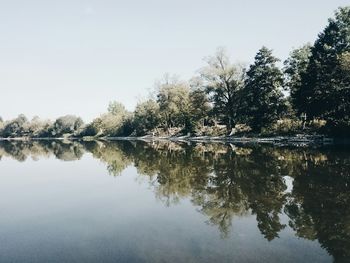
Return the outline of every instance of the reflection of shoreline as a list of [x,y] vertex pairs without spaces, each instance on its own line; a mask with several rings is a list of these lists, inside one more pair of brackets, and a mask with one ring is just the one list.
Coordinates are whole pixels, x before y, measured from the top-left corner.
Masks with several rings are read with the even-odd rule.
[[0,141],[0,159],[5,156],[21,161],[31,158],[37,160],[43,157],[54,156],[58,159],[66,161],[78,160],[86,153],[91,153],[93,157],[105,164],[109,175],[120,176],[126,167],[133,164],[139,176],[147,179],[157,199],[167,206],[175,205],[183,199],[189,199],[207,219],[208,223],[217,227],[224,238],[232,231],[232,222],[235,217],[249,213],[255,215],[259,232],[269,241],[279,237],[279,233],[286,227],[280,220],[282,212],[288,216],[288,224],[298,237],[318,241],[336,260],[350,257],[350,232],[348,221],[350,217],[350,155],[346,147],[304,147],[281,147],[260,144],[242,145],[223,143],[200,143],[164,140],[154,141],[136,141],[132,140],[112,141],[44,140],[12,140],[8,141]]
[[[0,141],[27,141],[34,140],[32,141],[49,140],[69,140],[76,141],[74,140],[89,141],[99,140],[104,141],[116,141],[120,140],[139,141],[168,141],[191,142],[201,142],[206,143],[210,142],[217,143],[226,143],[249,144],[270,144],[280,146],[295,146],[297,147],[331,145],[338,141],[321,135],[303,135],[301,136],[287,136],[265,137],[243,137],[221,136],[213,137],[215,136],[208,136],[192,137],[188,136],[172,137],[157,137],[153,136],[131,137],[102,137],[98,138],[92,137],[82,137],[52,138],[33,138],[29,137],[13,138],[0,138]],[[344,144],[348,144],[349,140],[342,139],[340,143]]]

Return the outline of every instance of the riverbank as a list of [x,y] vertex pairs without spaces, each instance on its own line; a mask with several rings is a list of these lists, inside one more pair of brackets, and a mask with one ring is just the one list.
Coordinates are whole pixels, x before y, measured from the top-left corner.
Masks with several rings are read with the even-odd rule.
[[321,135],[296,135],[294,136],[285,136],[263,137],[251,137],[243,136],[239,137],[227,136],[199,136],[195,137],[187,136],[156,136],[126,137],[69,137],[53,138],[49,137],[43,138],[32,138],[28,137],[12,138],[0,138],[0,140],[7,141],[19,141],[42,140],[66,140],[71,141],[75,140],[90,141],[104,141],[127,140],[158,141],[188,142],[208,143],[209,142],[234,143],[245,144],[270,144],[284,146],[304,146],[321,145],[344,144],[350,144],[350,139],[340,139],[332,138]]
[[166,141],[193,142],[224,142],[229,143],[252,144],[263,144],[286,145],[302,146],[315,145],[328,145],[333,144],[338,142],[338,140],[333,138],[326,137],[322,135],[299,135],[295,136],[286,136],[264,137],[244,137],[222,136],[203,136],[193,137],[189,136],[169,137],[157,137],[153,136],[133,137],[108,137],[103,140],[134,140],[155,141],[168,140]]

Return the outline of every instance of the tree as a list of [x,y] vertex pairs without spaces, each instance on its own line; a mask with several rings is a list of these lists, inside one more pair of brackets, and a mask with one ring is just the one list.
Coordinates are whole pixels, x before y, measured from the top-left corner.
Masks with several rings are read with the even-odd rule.
[[136,106],[136,108],[134,114],[134,123],[136,131],[136,134],[141,135],[143,135],[159,126],[161,122],[161,117],[160,108],[157,102],[151,99],[148,100],[140,103]]
[[91,136],[107,136],[111,137],[116,136],[125,136],[130,134],[132,129],[130,126],[132,115],[131,113],[127,111],[123,104],[114,101],[109,104],[108,109],[108,113],[103,114],[99,117],[94,119],[91,124],[86,127],[87,128],[86,132]]
[[108,113],[115,115],[125,116],[128,115],[128,112],[125,107],[122,103],[115,101],[113,101],[109,103],[108,108]]
[[49,120],[41,120],[39,117],[35,116],[30,122],[26,122],[26,123],[24,126],[24,133],[29,135],[31,137],[47,137],[52,124]]
[[65,134],[69,134],[72,135],[80,129],[83,125],[83,120],[79,117],[72,115],[68,115],[60,117],[54,122],[53,126],[51,134],[54,136],[61,136]]
[[208,117],[211,107],[209,100],[206,93],[203,89],[197,88],[193,88],[190,92],[189,98],[190,100],[190,104],[189,113],[187,114],[187,118],[186,122],[185,127],[188,132],[193,132],[196,127],[202,123],[203,123],[204,119]]
[[27,121],[28,121],[26,117],[22,114],[21,113],[18,117],[6,123],[3,129],[2,134],[3,137],[20,137],[24,135],[24,126]]
[[345,51],[347,52],[342,53],[339,58],[340,60],[340,67],[343,72],[343,77],[348,81],[350,77],[350,53],[349,51]]
[[319,36],[311,50],[310,62],[304,75],[302,75],[300,91],[300,96],[304,97],[305,103],[299,106],[299,111],[305,111],[309,118],[325,118],[329,127],[344,126],[350,127],[350,84],[348,72],[347,55],[350,50],[350,7],[344,7],[338,9],[335,13],[335,18],[329,19],[328,24]]
[[292,51],[289,58],[284,62],[285,86],[290,92],[290,97],[291,103],[294,109],[296,109],[299,116],[302,112],[298,111],[298,110],[303,108],[303,104],[305,103],[305,99],[302,95],[300,91],[302,83],[301,80],[303,75],[305,74],[309,64],[311,53],[311,44],[305,44],[305,45]]
[[215,55],[205,59],[208,65],[202,69],[201,68],[200,74],[204,87],[209,95],[214,106],[213,111],[226,123],[229,132],[237,120],[237,115],[239,104],[239,96],[238,94],[243,85],[245,70],[243,66],[238,64],[231,64],[228,55],[224,49],[218,49]]
[[181,126],[185,125],[185,121],[189,110],[189,95],[190,91],[189,86],[186,82],[178,80],[175,76],[171,78],[166,75],[163,81],[158,84],[158,88],[157,101],[159,105],[162,118],[167,129],[176,126]]
[[0,117],[0,137],[3,137],[3,133],[2,135],[3,132],[4,124],[2,117]]
[[283,85],[283,77],[280,69],[276,66],[276,62],[280,61],[272,55],[272,50],[262,46],[255,57],[255,62],[252,64],[247,72],[247,76],[245,80],[245,85],[241,95],[243,100],[241,111],[242,112],[243,120],[255,131],[260,132],[262,127],[266,127],[278,119],[285,108],[285,101],[281,89]]

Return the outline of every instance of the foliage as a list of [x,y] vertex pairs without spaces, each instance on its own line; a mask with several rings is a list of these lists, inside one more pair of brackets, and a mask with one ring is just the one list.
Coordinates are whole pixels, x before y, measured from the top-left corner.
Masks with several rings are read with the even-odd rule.
[[129,113],[128,112],[125,107],[122,103],[115,101],[113,101],[109,103],[108,108],[108,113],[109,113],[116,116],[125,116]]
[[262,130],[262,134],[270,136],[275,135],[294,135],[303,131],[303,124],[301,120],[295,119],[286,118],[284,119],[280,119],[278,120],[268,127],[267,127]]
[[185,133],[189,132],[192,133],[201,128],[203,128],[205,120],[208,116],[210,112],[211,108],[211,106],[208,98],[205,91],[203,89],[197,88],[192,88],[189,95],[189,107],[188,112],[185,116],[185,127],[184,131]]
[[127,111],[123,104],[116,102],[111,102],[108,107],[108,112],[95,119],[87,126],[86,125],[84,132],[80,135],[88,134],[88,136],[99,136],[97,137],[104,136],[112,137],[119,136],[125,136],[129,135],[132,131],[130,131],[130,126],[132,115],[131,113]]
[[36,115],[30,122],[26,122],[23,126],[24,126],[25,134],[26,134],[31,137],[45,137],[49,136],[49,134],[52,128],[52,122],[49,120],[42,120],[38,117]]
[[254,64],[252,64],[247,72],[247,76],[245,80],[245,85],[242,91],[242,98],[243,102],[241,106],[241,117],[244,123],[246,123],[255,131],[260,132],[261,128],[265,127],[277,120],[286,109],[285,102],[281,89],[283,85],[283,79],[281,71],[276,65],[277,59],[272,54],[272,50],[267,49],[266,47],[262,47],[256,55]]
[[148,100],[140,103],[136,106],[136,108],[134,114],[134,123],[137,136],[138,135],[144,135],[148,132],[156,128],[161,124],[162,116],[161,116],[159,104],[155,101],[151,99]]
[[[308,67],[311,54],[311,44],[307,44],[294,50],[290,53],[290,57],[284,62],[285,86],[290,92],[290,97],[293,108],[298,110],[302,108],[303,103],[305,103],[304,98],[301,93],[302,77],[305,74]],[[299,112],[298,111],[299,115],[303,112]]]
[[196,133],[196,135],[201,136],[215,136],[213,137],[220,136],[225,136],[227,133],[227,129],[226,125],[213,125],[211,126],[206,126],[197,128]]
[[75,132],[79,130],[83,125],[83,120],[79,117],[72,115],[67,115],[65,116],[59,117],[53,124],[51,132],[52,136],[57,137],[64,136],[62,135],[67,134],[71,135],[76,133]]
[[224,121],[228,128],[228,130],[231,130],[237,120],[237,114],[240,101],[239,91],[243,86],[243,82],[245,74],[245,70],[243,66],[239,64],[232,64],[229,59],[228,55],[224,49],[218,49],[215,55],[206,59],[207,66],[201,69],[200,76],[203,82],[202,85],[210,96],[210,98],[214,106],[213,110],[218,117]]
[[10,121],[7,122],[6,121],[2,130],[2,137],[22,137],[24,134],[24,125],[27,121],[27,118],[22,114],[16,118]]
[[239,123],[235,125],[234,129],[235,133],[233,134],[246,134],[250,132],[252,130],[250,126],[245,124],[243,124]]
[[303,98],[304,102],[299,105],[299,111],[306,112],[309,118],[322,118],[326,120],[328,124],[334,128],[338,126],[342,127],[345,126],[350,127],[350,91],[349,66],[350,36],[350,7],[344,7],[338,9],[335,13],[335,18],[329,19],[328,25],[319,36],[311,50],[310,62],[305,73],[302,76],[299,96]]
[[158,87],[157,101],[159,105],[160,113],[166,129],[177,126],[181,126],[185,125],[185,120],[189,112],[190,97],[189,99],[190,91],[189,86],[186,82],[180,81],[175,77],[170,78],[167,74],[163,81],[158,83]]

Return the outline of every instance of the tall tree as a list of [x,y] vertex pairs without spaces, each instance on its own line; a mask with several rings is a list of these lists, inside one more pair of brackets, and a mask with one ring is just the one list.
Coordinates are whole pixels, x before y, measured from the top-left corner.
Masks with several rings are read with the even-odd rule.
[[284,63],[285,86],[290,92],[290,100],[293,107],[299,115],[303,112],[298,111],[303,108],[303,104],[305,103],[305,98],[301,94],[301,87],[302,83],[301,80],[303,75],[305,74],[309,64],[311,53],[311,44],[306,44],[299,48],[295,49],[291,52],[289,57]]
[[213,109],[217,116],[221,117],[227,126],[229,131],[235,124],[237,120],[237,112],[239,105],[239,90],[242,88],[244,80],[245,70],[243,66],[238,64],[232,64],[225,50],[223,49],[218,49],[215,55],[206,59],[207,65],[199,72],[204,86],[209,95],[214,107]]
[[344,7],[338,9],[335,13],[335,18],[331,18],[323,31],[319,35],[312,49],[311,53],[310,62],[305,74],[303,74],[301,82],[301,92],[300,96],[304,96],[305,103],[298,109],[307,113],[310,118],[323,118],[327,120],[329,126],[333,126],[344,125],[350,127],[350,85],[349,78],[346,72],[348,72],[347,55],[350,50],[350,7]]
[[283,76],[281,71],[276,64],[279,60],[272,55],[272,50],[265,47],[262,47],[256,55],[254,64],[252,64],[247,72],[247,76],[245,80],[245,85],[241,95],[243,100],[241,111],[243,120],[255,131],[259,132],[262,128],[267,126],[279,118],[285,107],[285,102],[282,91],[283,81]]

